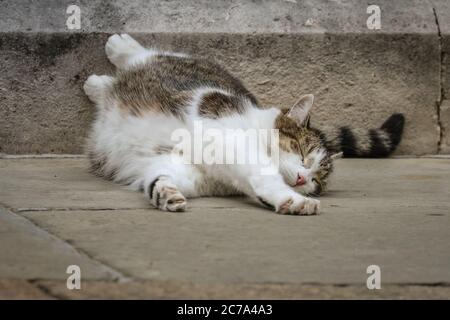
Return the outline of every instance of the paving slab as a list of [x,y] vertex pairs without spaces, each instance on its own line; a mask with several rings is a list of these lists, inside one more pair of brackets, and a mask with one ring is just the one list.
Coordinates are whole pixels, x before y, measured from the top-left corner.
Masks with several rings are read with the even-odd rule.
[[[53,299],[53,297],[37,287],[37,285],[31,283],[25,280],[11,279],[0,279],[0,300],[7,300],[42,299]],[[57,282],[61,286],[65,286],[65,282]]]
[[373,209],[363,213],[356,208],[352,214],[346,209],[336,209],[331,213],[330,207],[326,205],[327,214],[315,218],[282,217],[256,209],[237,209],[233,210],[205,209],[177,215],[164,214],[154,210],[97,212],[85,211],[66,213],[56,212],[26,213],[28,218],[59,236],[70,240],[73,245],[86,251],[95,259],[101,260],[135,278],[143,279],[230,283],[254,282],[259,283],[365,283],[367,278],[366,269],[369,265],[375,264],[381,267],[384,283],[433,283],[450,282],[450,254],[448,249],[450,220],[448,215],[443,216],[444,210],[437,210],[437,217],[424,214],[423,209],[399,208]]
[[148,206],[143,197],[137,193],[121,188],[110,182],[94,178],[88,171],[88,164],[86,159],[26,159],[6,159],[0,160],[0,202],[4,202],[7,206],[12,207],[19,211],[33,209],[62,209],[91,208],[95,209],[136,208],[147,208]]
[[160,281],[146,281],[132,281],[124,283],[93,281],[83,282],[81,290],[67,290],[63,283],[55,281],[37,281],[38,285],[52,295],[62,299],[230,299],[234,300],[239,299],[450,299],[450,286],[398,285],[383,285],[380,290],[368,290],[366,286],[358,285],[334,286],[335,285],[285,284],[203,284],[186,282]]
[[[26,219],[5,209],[0,207],[0,278],[21,279],[67,279],[68,275],[66,272],[68,266],[73,265],[77,265],[82,269],[83,276],[87,279],[115,279],[117,275],[104,266],[82,254],[65,242],[55,237],[44,231]],[[1,292],[6,286],[10,287],[11,283],[0,283]],[[20,283],[18,289],[20,292],[22,286]]]
[[[88,163],[84,156],[56,156],[48,155],[43,157],[27,156],[12,157],[7,159],[0,159],[0,202],[13,209],[17,212],[30,211],[93,209],[93,210],[120,209],[146,209],[150,207],[142,194],[127,189],[111,182],[95,177],[88,172]],[[206,199],[198,199],[192,206],[207,206],[223,208],[235,205],[235,201],[224,198],[217,198],[212,202]]]
[[[65,177],[72,177],[71,187],[77,191],[79,200],[86,198],[84,209],[81,202],[71,210],[51,210],[67,204],[73,205],[72,200],[66,201],[67,194],[61,193],[62,199],[44,198],[39,204],[46,210],[24,210],[20,213],[41,227],[87,253],[92,258],[102,262],[132,278],[166,281],[189,281],[201,283],[281,283],[364,284],[367,278],[366,267],[373,264],[381,266],[383,283],[402,284],[437,284],[450,282],[450,202],[450,159],[417,158],[413,159],[346,159],[338,161],[330,190],[322,199],[323,214],[315,217],[280,216],[241,198],[207,198],[190,200],[187,213],[167,213],[148,208],[133,208],[133,202],[143,196],[137,193],[133,195],[121,187],[84,174],[84,159],[39,160],[35,159],[0,160],[4,165],[0,175],[6,174],[16,191],[23,187],[33,191],[37,195],[45,195],[53,189],[51,184],[38,182],[52,177],[52,170],[58,169],[62,178],[56,189],[62,188]],[[24,197],[17,199],[2,179],[0,200],[10,206],[28,207],[35,204]],[[122,209],[110,210],[112,198],[121,199]],[[110,193],[95,189],[107,187]],[[98,202],[97,209],[92,209],[94,201]],[[25,181],[25,174],[33,178]]]

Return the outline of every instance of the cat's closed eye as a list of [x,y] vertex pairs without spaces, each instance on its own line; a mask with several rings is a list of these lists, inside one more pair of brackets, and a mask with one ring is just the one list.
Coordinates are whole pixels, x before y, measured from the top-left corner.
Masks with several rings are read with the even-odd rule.
[[303,157],[301,153],[301,150],[299,145],[297,141],[293,140],[291,140],[290,143],[291,149],[295,151],[300,153],[301,155],[301,157]]
[[313,163],[313,159],[309,158],[306,158],[304,162],[304,166],[305,168],[309,168],[311,167]]

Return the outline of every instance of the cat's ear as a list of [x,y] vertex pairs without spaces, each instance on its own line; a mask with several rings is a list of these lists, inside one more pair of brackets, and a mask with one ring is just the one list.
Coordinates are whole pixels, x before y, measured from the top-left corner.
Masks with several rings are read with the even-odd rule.
[[293,105],[287,114],[290,118],[294,120],[298,125],[307,126],[309,125],[309,113],[313,105],[314,101],[314,95],[310,94],[306,94],[306,95],[301,96],[299,100]]

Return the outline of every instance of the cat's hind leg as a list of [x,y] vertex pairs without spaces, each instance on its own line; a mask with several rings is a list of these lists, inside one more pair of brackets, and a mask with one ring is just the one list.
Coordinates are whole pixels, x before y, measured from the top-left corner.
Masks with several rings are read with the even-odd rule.
[[83,87],[84,91],[90,100],[97,104],[99,104],[103,102],[111,87],[114,80],[114,78],[110,76],[105,75],[99,76],[95,75],[91,75],[85,82]]
[[145,195],[152,205],[161,210],[168,211],[184,211],[186,206],[186,197],[197,197],[199,194],[197,187],[203,183],[204,179],[203,174],[199,169],[192,165],[184,164],[181,158],[174,162],[175,156],[170,154],[163,154],[149,159],[142,173],[141,179],[136,181],[136,187],[143,189]]
[[122,69],[126,68],[131,65],[142,62],[144,62],[149,58],[157,53],[155,50],[147,49],[140,45],[137,41],[127,34],[117,35],[119,34],[115,34],[110,36],[105,46],[106,54],[108,58],[117,68]]

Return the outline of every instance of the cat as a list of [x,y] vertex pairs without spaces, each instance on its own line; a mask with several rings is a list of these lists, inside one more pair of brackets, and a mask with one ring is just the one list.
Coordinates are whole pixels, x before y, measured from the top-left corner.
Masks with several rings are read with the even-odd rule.
[[[403,114],[397,113],[390,116],[380,128],[369,130],[338,127],[323,132],[311,126],[309,114],[314,102],[314,96],[310,94],[304,95],[290,108],[263,107],[254,95],[247,90],[240,80],[233,76],[217,63],[182,53],[161,51],[154,48],[145,48],[127,34],[109,36],[105,49],[107,57],[117,69],[116,75],[91,75],[84,84],[84,91],[97,108],[97,114],[87,141],[86,148],[92,172],[100,176],[142,191],[153,206],[163,211],[185,211],[187,198],[205,196],[247,195],[262,205],[281,214],[313,215],[320,213],[320,202],[316,198],[326,190],[328,180],[333,169],[333,160],[341,155],[345,157],[384,157],[390,155],[400,142],[405,120]],[[204,128],[224,132],[228,129],[245,129],[278,130],[278,164],[272,174],[262,174],[261,164],[251,164],[187,163],[179,160],[173,151],[177,144],[171,138],[174,131],[181,128],[192,133],[194,124],[201,122]],[[259,156],[271,163],[270,148],[267,144],[257,151]]]

